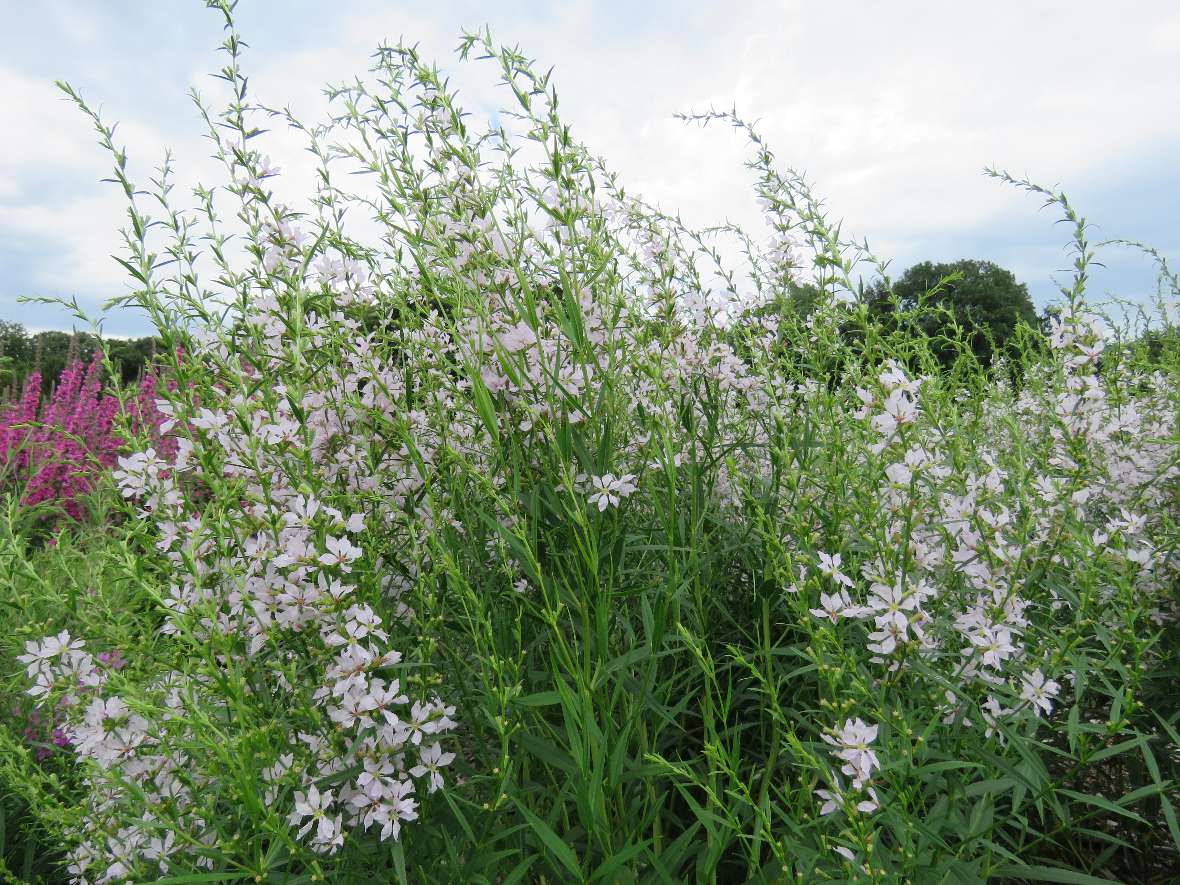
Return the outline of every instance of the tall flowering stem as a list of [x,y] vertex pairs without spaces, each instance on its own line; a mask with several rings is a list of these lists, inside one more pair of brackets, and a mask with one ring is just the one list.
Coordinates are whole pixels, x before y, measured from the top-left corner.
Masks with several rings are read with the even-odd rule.
[[[1109,359],[1109,328],[1074,298],[1046,336],[1015,387],[1002,376],[934,372],[933,341],[892,337],[855,304],[857,263],[883,267],[831,225],[802,175],[780,171],[757,132],[730,113],[692,118],[731,123],[748,136],[770,243],[729,227],[697,232],[627,193],[560,120],[551,80],[485,34],[464,34],[459,52],[494,64],[512,104],[481,128],[433,66],[406,44],[379,47],[372,76],[329,91],[331,117],[316,127],[253,100],[228,3],[215,4],[226,17],[224,109],[201,108],[224,182],[197,190],[198,212],[169,208],[170,163],[153,182],[151,219],[111,129],[72,92],[115,158],[114,176],[130,199],[126,262],[137,282],[128,297],[156,322],[174,383],[141,390],[137,422],[163,421],[114,464],[126,546],[110,557],[150,601],[151,634],[128,667],[103,666],[87,624],[43,631],[18,656],[31,696],[56,710],[85,788],[66,840],[75,882],[200,878],[266,881],[978,881],[1072,876],[1048,864],[1092,854],[1096,808],[1162,845],[1175,830],[1163,752],[1173,724],[1145,713],[1145,694],[1175,660],[1162,631],[1176,629],[1179,378],[1164,367],[1128,367]],[[261,149],[277,119],[304,139],[317,164],[317,192],[297,207],[278,198],[288,181]],[[1152,782],[1094,802],[1083,793],[1121,754],[1142,755]],[[805,312],[789,300],[807,250],[817,295]],[[714,243],[732,233],[751,261],[732,269]],[[69,389],[96,396],[93,379],[79,369]],[[1112,827],[1109,851],[1135,843]]]
[[7,487],[21,489],[22,503],[29,507],[47,503],[59,505],[74,519],[82,518],[82,498],[91,491],[100,472],[112,468],[126,441],[115,431],[115,420],[119,407],[119,398],[102,392],[102,357],[98,352],[87,366],[77,360],[64,369],[48,401],[40,402],[41,374],[34,372],[28,377],[21,401],[0,416],[0,475]]

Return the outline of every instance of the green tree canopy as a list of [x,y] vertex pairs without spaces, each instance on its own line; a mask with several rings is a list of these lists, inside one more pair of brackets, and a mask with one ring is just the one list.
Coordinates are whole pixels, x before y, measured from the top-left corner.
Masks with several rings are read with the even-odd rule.
[[955,341],[962,340],[984,366],[991,366],[994,356],[1012,347],[1017,327],[1022,323],[1039,329],[1040,322],[1026,287],[1009,271],[989,261],[964,259],[954,262],[922,262],[911,267],[889,288],[880,280],[865,292],[870,313],[883,322],[920,330],[935,339],[935,349],[944,365],[951,366],[960,353]]
[[[73,359],[90,360],[99,342],[93,335],[83,332],[45,331],[30,333],[19,323],[0,320],[0,404],[18,395],[28,376],[34,371],[41,371],[43,392],[48,393],[56,383],[64,367]],[[135,383],[151,361],[158,343],[152,336],[135,339],[106,339],[111,356],[120,373],[118,381],[123,384]]]

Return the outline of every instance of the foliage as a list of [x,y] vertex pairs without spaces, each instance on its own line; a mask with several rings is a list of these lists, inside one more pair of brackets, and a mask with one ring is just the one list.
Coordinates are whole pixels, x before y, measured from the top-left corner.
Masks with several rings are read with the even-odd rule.
[[156,340],[150,336],[134,339],[102,338],[86,333],[68,333],[50,330],[30,334],[18,323],[0,320],[0,401],[15,399],[17,392],[23,389],[30,375],[36,371],[41,379],[41,392],[45,395],[52,393],[52,385],[70,363],[79,360],[87,363],[100,348],[104,350],[121,383],[125,385],[138,382],[150,364],[156,349]]
[[[773,235],[765,245],[732,227],[696,232],[629,195],[562,123],[550,79],[485,34],[464,35],[459,55],[493,64],[512,102],[483,130],[411,45],[381,46],[371,76],[331,91],[333,116],[315,127],[253,101],[228,4],[224,109],[199,104],[225,175],[194,213],[171,208],[168,160],[145,193],[108,125],[68,86],[115,160],[113,177],[129,197],[124,263],[136,283],[130,301],[152,316],[171,386],[159,391],[177,446],[163,453],[143,436],[90,497],[103,529],[91,540],[84,525],[37,551],[16,522],[0,539],[9,680],[61,722],[74,763],[25,751],[0,767],[35,832],[57,838],[73,881],[725,882],[736,881],[1147,881],[1177,868],[1177,466],[1180,362],[1101,358],[1113,334],[1085,305],[1085,223],[1076,224],[1077,277],[1041,348],[1015,343],[1026,368],[1020,389],[985,371],[967,339],[870,324],[853,273],[871,254],[828,222],[803,176],[780,167],[756,131],[731,113],[690,118],[735,125],[750,141],[757,192]],[[278,203],[260,144],[275,120],[302,133],[319,165],[317,191],[302,212]],[[799,255],[809,262],[813,311],[765,310],[794,296]],[[734,235],[748,261],[729,268],[713,240]],[[1075,219],[1065,197],[1014,180]],[[349,227],[361,210],[381,227],[376,238]],[[948,341],[960,346],[951,375],[940,371]],[[11,747],[24,743],[25,721],[2,732]]]
[[891,326],[905,328],[908,332],[922,334],[933,342],[935,353],[943,367],[949,368],[961,354],[963,342],[982,366],[989,367],[997,356],[1011,357],[1019,351],[1014,342],[1020,324],[1036,330],[1040,325],[1026,286],[1017,282],[1013,274],[989,261],[965,259],[949,263],[921,262],[911,267],[891,285],[879,280],[864,295],[871,316]]
[[58,712],[42,711],[37,722],[36,700],[28,696],[26,672],[14,660],[24,649],[24,642],[63,628],[86,633],[97,650],[100,665],[117,671],[151,657],[157,620],[152,609],[150,584],[142,567],[128,560],[133,551],[125,545],[126,531],[98,512],[75,533],[67,526],[49,547],[29,539],[27,509],[11,496],[0,511],[0,587],[4,587],[0,615],[0,652],[7,663],[0,680],[0,700],[7,714],[0,732],[0,816],[0,881],[25,883],[64,882],[62,863],[71,832],[80,823],[82,786],[72,750],[62,728],[66,723]]

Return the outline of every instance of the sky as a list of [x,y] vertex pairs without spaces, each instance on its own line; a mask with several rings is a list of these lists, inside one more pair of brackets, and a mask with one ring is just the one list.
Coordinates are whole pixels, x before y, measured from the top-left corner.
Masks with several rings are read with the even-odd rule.
[[[236,19],[248,46],[243,63],[255,98],[314,121],[328,108],[321,89],[367,71],[372,50],[382,41],[414,42],[458,86],[460,102],[491,114],[503,100],[494,67],[459,60],[455,52],[462,30],[489,27],[496,42],[517,46],[542,69],[552,68],[561,108],[576,137],[615,169],[628,190],[700,227],[728,220],[762,231],[743,141],[731,128],[686,126],[674,113],[733,108],[755,122],[780,163],[804,172],[845,234],[867,242],[895,277],[918,260],[989,259],[1012,271],[1043,308],[1069,280],[1068,230],[1037,199],[981,174],[990,165],[1064,191],[1093,225],[1093,240],[1121,238],[1147,242],[1180,264],[1180,4],[1173,2],[874,2],[743,0],[739,3],[594,0],[551,2],[323,2],[241,0]],[[65,79],[118,127],[133,179],[145,184],[169,147],[174,153],[179,203],[197,181],[218,182],[189,89],[217,96],[221,20],[198,0],[0,1],[0,105],[7,125],[0,141],[0,318],[34,329],[71,327],[75,322],[59,308],[17,302],[19,296],[73,297],[94,317],[105,299],[127,292],[126,274],[110,256],[119,253],[124,206],[89,122],[52,84]],[[1101,251],[1090,294],[1147,303],[1156,291],[1151,261],[1132,250],[1110,247]],[[295,181],[310,168],[296,144],[277,135],[262,147]],[[152,331],[145,318],[124,310],[103,317],[107,334],[138,335]]]

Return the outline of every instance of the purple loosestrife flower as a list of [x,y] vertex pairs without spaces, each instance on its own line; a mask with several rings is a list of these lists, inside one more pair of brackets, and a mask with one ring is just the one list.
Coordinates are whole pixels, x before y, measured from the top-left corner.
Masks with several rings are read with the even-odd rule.
[[[27,506],[56,501],[74,520],[82,517],[80,498],[92,490],[97,474],[113,467],[125,441],[113,428],[119,404],[115,397],[101,394],[102,356],[98,352],[87,366],[76,360],[64,369],[48,402],[41,402],[39,372],[29,376],[21,401],[0,416],[0,482],[23,487],[22,503]],[[133,426],[148,428],[166,450],[174,452],[175,442],[161,433],[164,420],[154,405],[154,394],[148,406],[148,389],[155,390],[155,378],[149,374],[141,385],[140,396],[132,408]]]
[[112,652],[100,652],[97,656],[97,660],[103,665],[111,670],[118,671],[125,667],[127,662],[123,657],[122,649],[117,649]]

